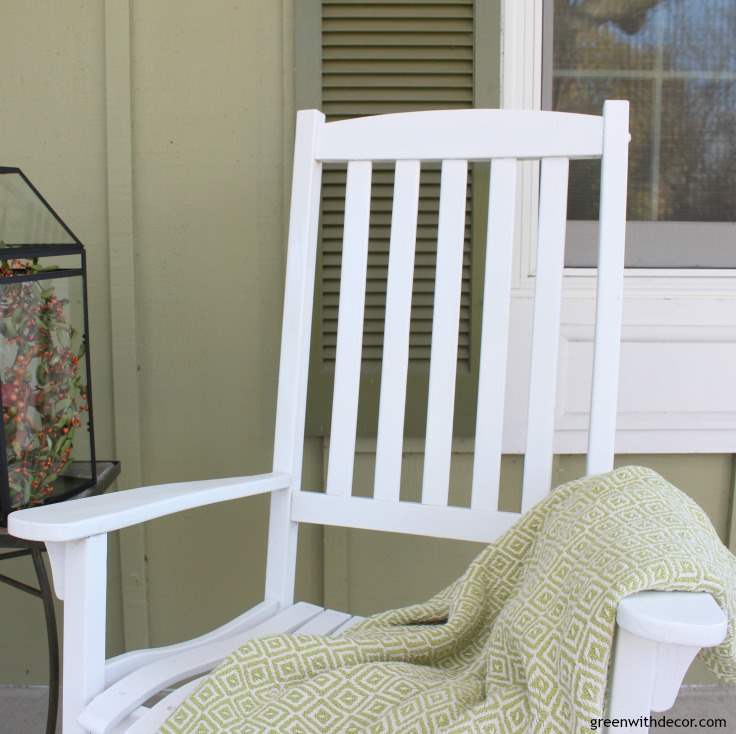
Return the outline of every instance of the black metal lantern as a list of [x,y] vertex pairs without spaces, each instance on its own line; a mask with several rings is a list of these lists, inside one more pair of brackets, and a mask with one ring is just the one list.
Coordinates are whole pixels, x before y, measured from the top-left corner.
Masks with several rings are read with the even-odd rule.
[[5,525],[8,513],[20,508],[63,500],[96,485],[96,472],[89,353],[86,266],[84,246],[18,167],[0,167],[0,402],[3,424],[0,443],[0,525]]

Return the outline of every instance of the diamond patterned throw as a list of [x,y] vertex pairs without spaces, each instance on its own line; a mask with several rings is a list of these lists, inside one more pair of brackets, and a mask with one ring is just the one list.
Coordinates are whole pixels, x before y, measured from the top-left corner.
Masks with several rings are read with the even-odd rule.
[[282,635],[252,640],[231,654],[171,716],[160,731],[167,734],[287,732],[293,734],[426,733],[567,734],[590,731],[590,719],[602,716],[618,601],[629,594],[646,589],[708,591],[730,615],[729,634],[723,645],[700,652],[709,668],[727,682],[736,683],[736,639],[732,628],[736,613],[736,560],[720,541],[704,512],[690,499],[648,468],[624,467],[607,474],[575,480],[556,489],[503,536],[480,553],[460,579],[425,603],[376,615],[340,636]]

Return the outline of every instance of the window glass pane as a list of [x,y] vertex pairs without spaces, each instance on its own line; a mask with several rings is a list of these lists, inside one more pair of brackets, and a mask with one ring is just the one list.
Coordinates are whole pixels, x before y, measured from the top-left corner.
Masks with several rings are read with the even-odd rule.
[[[736,2],[729,0],[623,0],[612,3],[595,0],[554,0],[552,107],[558,110],[599,114],[605,98],[630,99],[632,140],[628,219],[634,220],[713,222],[730,222],[736,220],[733,171],[728,168],[736,158],[736,54],[733,43],[736,36]],[[592,184],[594,172],[589,163],[575,164],[570,199],[570,217],[576,220],[597,218],[597,191]]]
[[675,221],[736,221],[736,84],[736,80],[671,79],[662,83],[662,115],[661,146],[663,153],[660,157],[656,219]]
[[[628,219],[633,220],[651,219],[652,123],[652,92],[653,84],[651,80],[564,77],[557,80],[554,86],[554,108],[570,112],[599,114],[606,99],[630,99],[630,128],[639,132],[632,137],[630,148],[628,205]],[[597,219],[600,188],[600,161],[581,160],[572,162],[569,188],[568,213],[569,219],[580,220]]]
[[[663,69],[684,72],[696,72],[699,77],[724,74],[733,76],[736,71],[736,55],[733,44],[736,31],[736,3],[732,0],[668,0],[656,3],[667,7],[657,8],[659,15],[655,20],[661,23]],[[654,27],[660,29],[655,22]]]

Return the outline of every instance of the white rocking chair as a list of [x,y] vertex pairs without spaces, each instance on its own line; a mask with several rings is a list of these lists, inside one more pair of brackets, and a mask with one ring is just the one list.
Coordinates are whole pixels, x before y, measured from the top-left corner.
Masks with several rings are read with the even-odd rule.
[[[13,535],[47,543],[57,596],[64,600],[63,733],[154,732],[198,681],[192,681],[149,708],[144,705],[156,692],[209,671],[229,652],[253,636],[283,632],[338,633],[357,621],[347,614],[293,601],[299,522],[491,542],[515,522],[519,515],[497,510],[518,159],[541,159],[538,255],[522,512],[550,492],[553,451],[554,414],[569,158],[602,158],[597,314],[587,473],[609,471],[613,464],[623,280],[628,134],[628,102],[608,101],[601,117],[551,112],[480,110],[442,111],[379,116],[327,123],[320,111],[299,111],[297,121],[273,469],[271,474],[149,487],[12,513],[8,526]],[[106,533],[187,509],[271,492],[267,571],[264,601],[226,625],[189,642],[105,658]],[[610,717],[644,717],[673,705],[683,676],[698,650],[723,641],[726,617],[707,594],[647,592],[627,598],[620,605],[608,710]],[[301,478],[322,162],[348,162],[347,184],[331,440],[325,493],[303,491]],[[448,495],[468,161],[492,160],[474,470],[470,508],[448,506]],[[400,501],[400,480],[420,162],[442,162],[436,277],[422,503]],[[374,498],[351,497],[365,300],[372,161],[396,162],[374,493]],[[644,724],[615,731],[648,731]]]

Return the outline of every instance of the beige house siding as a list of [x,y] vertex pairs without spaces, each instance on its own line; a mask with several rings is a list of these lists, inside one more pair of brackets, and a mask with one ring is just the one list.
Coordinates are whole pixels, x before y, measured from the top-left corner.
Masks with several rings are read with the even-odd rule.
[[[9,1],[0,10],[0,159],[6,165],[19,165],[67,221],[88,248],[91,347],[98,456],[107,457],[115,455],[113,421],[108,272],[106,180],[106,143],[104,11],[102,2],[75,0],[66,3]],[[47,669],[43,611],[39,601],[0,584],[0,684],[46,681]],[[110,543],[109,566],[111,582],[108,593],[110,651],[122,649],[122,606],[119,556],[117,538]],[[28,558],[4,562],[2,572],[29,582],[33,576]]]
[[[284,261],[285,201],[288,191],[293,113],[291,77],[291,3],[270,1],[183,3],[173,1],[73,0],[62,3],[12,0],[0,9],[0,161],[22,167],[79,235],[89,250],[93,379],[99,455],[126,459],[121,486],[267,471],[271,459]],[[156,645],[206,630],[259,600],[263,584],[267,503],[260,499],[152,523],[142,533],[127,533],[122,570],[117,536],[111,537],[109,605],[110,654],[148,639]],[[44,682],[47,666],[41,604],[1,585],[0,684]],[[321,530],[307,528],[302,537],[300,596],[321,600]],[[131,253],[125,251],[126,164],[132,174],[134,270],[109,269],[110,261],[125,265]],[[2,570],[30,581],[26,560],[7,563]],[[321,477],[320,448],[315,446],[305,472]],[[132,118],[132,159],[120,121],[128,113]],[[136,337],[138,373],[123,342],[132,332]],[[130,72],[133,107],[126,110],[124,80]],[[140,442],[134,434],[136,404],[140,410]],[[113,391],[113,332],[118,355]],[[148,586],[140,583],[141,571],[148,575]],[[135,304],[137,321],[125,302]]]
[[[220,1],[184,4],[169,0],[68,0],[64,3],[8,1],[0,12],[0,163],[22,166],[86,244],[89,252],[95,409],[99,455],[125,458],[123,487],[140,480],[148,484],[268,470],[272,447],[293,117],[293,0]],[[163,644],[207,630],[259,600],[263,583],[268,502],[256,498],[161,520],[125,536],[120,555],[118,537],[111,538],[108,628],[110,654],[143,642]],[[453,578],[478,549],[473,545],[343,531],[327,531],[306,526],[300,537],[298,597],[327,602],[364,612],[417,599]],[[40,603],[1,586],[0,685],[44,682],[46,658]],[[729,528],[732,461],[725,456],[635,457],[692,493],[710,514],[725,539]],[[323,444],[317,437],[307,442],[304,486],[321,486]],[[460,443],[453,461],[458,497],[466,491],[469,456]],[[503,469],[508,501],[513,502],[522,460],[508,456]],[[356,463],[357,490],[369,485],[372,457],[368,447]],[[409,453],[406,464],[407,492],[418,486],[421,454]],[[560,459],[556,476],[562,481],[583,471],[580,458]],[[19,559],[3,569],[29,581],[27,562]],[[131,136],[126,136],[126,113],[132,117]],[[128,72],[131,105],[124,93]],[[126,216],[132,225],[132,237],[125,230]]]

